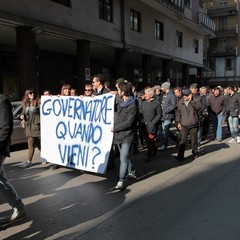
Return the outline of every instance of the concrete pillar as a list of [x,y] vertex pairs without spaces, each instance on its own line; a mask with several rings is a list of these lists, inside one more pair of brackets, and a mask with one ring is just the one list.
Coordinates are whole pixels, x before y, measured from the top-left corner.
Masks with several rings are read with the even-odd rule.
[[91,76],[90,61],[90,42],[87,40],[77,40],[77,84],[76,88],[77,88],[79,93],[84,93],[84,85],[87,83],[91,83],[90,74]]
[[151,85],[153,81],[152,78],[152,66],[151,61],[152,59],[150,55],[143,55],[142,58],[142,63],[143,79],[143,84],[146,85]]
[[171,67],[171,63],[172,61],[168,59],[163,59],[162,64],[162,82],[168,81],[171,80],[171,70],[172,72]]
[[183,64],[182,67],[182,87],[185,86],[189,87],[190,84],[189,79],[189,65],[187,64]]
[[115,52],[115,77],[116,79],[121,78],[126,78],[126,50],[124,49],[116,49]]
[[203,85],[202,74],[202,68],[199,68],[198,66],[197,70],[196,83],[198,83],[199,87],[203,86],[204,84]]
[[1,48],[1,44],[0,46],[0,93],[3,93],[3,80],[2,79],[3,75],[2,70],[3,72],[2,65],[2,57]]
[[21,27],[17,27],[16,29],[17,47],[17,71],[19,87],[19,95],[21,98],[24,94],[26,89],[29,88],[34,88],[38,93],[39,91],[39,84],[37,80],[36,69],[36,55],[35,40],[35,36],[31,30],[26,28]]

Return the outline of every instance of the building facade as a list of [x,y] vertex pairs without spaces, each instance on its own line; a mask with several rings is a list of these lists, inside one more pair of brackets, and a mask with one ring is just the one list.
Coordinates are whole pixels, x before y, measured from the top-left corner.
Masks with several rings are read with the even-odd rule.
[[214,38],[205,38],[203,79],[211,86],[218,85],[224,86],[233,85],[239,85],[240,81],[240,57],[239,53],[240,45],[239,28],[240,18],[240,14],[238,10],[238,5],[239,5],[237,0],[219,0],[215,1],[204,1],[203,6],[206,11],[205,12],[215,21],[216,25],[216,30]]
[[196,79],[203,67],[203,42],[206,36],[214,36],[215,23],[200,8],[199,1],[187,0],[89,0],[23,0],[19,1],[13,0],[1,0],[0,5],[0,85],[1,91],[10,96],[11,99],[20,99],[26,88],[33,87],[41,94],[44,89],[49,89],[55,94],[59,93],[62,84],[69,83],[81,93],[85,83],[90,81],[90,76],[99,73],[103,74],[106,79],[113,83],[117,78],[124,77],[140,87],[165,81],[169,81],[175,86],[187,85]]

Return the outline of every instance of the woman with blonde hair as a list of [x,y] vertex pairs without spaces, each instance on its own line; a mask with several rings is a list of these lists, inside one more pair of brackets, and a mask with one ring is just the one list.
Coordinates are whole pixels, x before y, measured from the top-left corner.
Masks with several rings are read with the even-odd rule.
[[60,95],[63,96],[69,96],[70,94],[71,86],[68,84],[64,84],[61,89],[61,91]]
[[25,121],[25,132],[28,142],[28,159],[19,166],[22,168],[27,168],[32,166],[32,161],[35,150],[35,146],[36,147],[41,151],[40,132],[40,117],[39,104],[39,100],[34,90],[35,89],[30,88],[25,91],[25,94],[23,100],[23,111],[21,117],[21,119]]

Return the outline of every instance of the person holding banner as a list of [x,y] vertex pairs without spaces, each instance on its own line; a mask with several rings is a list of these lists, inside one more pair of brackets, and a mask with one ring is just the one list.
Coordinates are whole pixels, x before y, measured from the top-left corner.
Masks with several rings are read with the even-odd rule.
[[[62,86],[60,95],[63,96],[70,96],[71,92],[71,86],[68,84],[63,84]],[[60,166],[56,164],[53,164],[50,168],[51,170],[55,170],[59,168],[60,168]]]
[[39,104],[39,100],[34,90],[35,89],[30,88],[25,91],[25,95],[23,101],[23,110],[22,114],[20,118],[25,121],[25,132],[28,142],[28,159],[19,166],[22,168],[28,168],[32,166],[32,161],[36,147],[41,151],[40,129],[40,115]]
[[98,95],[105,94],[110,92],[110,90],[104,87],[104,79],[102,75],[100,74],[96,74],[98,75],[93,76],[92,82],[93,88],[94,90],[93,95]]
[[90,84],[85,84],[84,95],[82,96],[92,97],[93,90],[93,86]]
[[126,178],[136,178],[135,169],[131,161],[130,156],[130,149],[133,142],[137,119],[138,110],[137,106],[136,99],[133,95],[132,90],[132,84],[128,82],[122,82],[117,85],[118,94],[122,98],[117,107],[117,112],[115,116],[116,118],[114,122],[114,127],[111,129],[114,133],[114,142],[118,147],[120,154],[120,163],[119,176],[119,180],[115,188],[119,190],[124,190],[125,186],[124,187],[124,182]]

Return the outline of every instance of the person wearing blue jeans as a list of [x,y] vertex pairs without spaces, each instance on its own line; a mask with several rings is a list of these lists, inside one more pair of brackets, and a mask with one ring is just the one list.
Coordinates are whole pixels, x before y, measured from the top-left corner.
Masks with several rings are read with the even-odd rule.
[[0,94],[0,113],[1,111],[0,118],[0,196],[3,196],[12,208],[14,212],[9,216],[7,216],[0,218],[0,225],[7,224],[16,221],[25,217],[26,213],[24,206],[21,199],[18,195],[14,188],[9,181],[6,176],[3,165],[6,158],[10,156],[9,145],[9,141],[12,133],[13,127],[13,119],[11,103],[4,95]]
[[222,140],[222,126],[223,116],[222,112],[218,114],[219,115],[213,114],[211,116],[213,128],[213,131],[215,140],[219,141],[220,143]]
[[161,86],[161,87],[163,94],[161,108],[162,106],[162,119],[161,117],[162,123],[162,130],[163,142],[163,146],[159,149],[162,150],[166,150],[168,146],[168,143],[169,137],[174,141],[177,143],[178,143],[178,137],[173,134],[170,130],[171,125],[173,120],[175,116],[176,103],[177,103],[176,97],[172,90],[171,89],[171,84],[168,82],[164,82]]
[[226,111],[226,98],[221,94],[221,90],[219,87],[215,87],[213,91],[213,94],[209,96],[208,101],[208,109],[211,116],[213,128],[214,140],[216,140],[220,142],[222,141],[222,126],[223,116],[225,115]]
[[137,117],[138,111],[136,99],[133,95],[132,90],[132,84],[128,82],[122,82],[117,85],[118,93],[121,98],[117,105],[117,111],[115,115],[115,121],[112,130],[114,133],[114,144],[118,145],[120,156],[119,179],[115,188],[119,190],[124,190],[125,186],[125,180],[128,178],[136,178],[135,170],[131,161],[130,156],[130,152],[131,146],[133,142],[137,124]]
[[234,117],[230,116],[229,115],[228,120],[231,136],[231,141],[230,139],[229,143],[234,143],[239,142],[239,131],[238,129],[239,119],[238,117]]
[[132,144],[133,143],[126,143],[128,142],[120,144],[117,145],[119,150],[120,156],[120,163],[119,176],[119,180],[120,182],[124,182],[126,175],[126,171],[130,177],[135,175],[135,170],[131,161],[130,156],[130,151]]
[[167,148],[168,144],[168,141],[170,137],[174,142],[176,142],[177,144],[178,140],[177,136],[173,134],[170,130],[170,128],[172,124],[172,120],[166,120],[162,121],[162,131],[163,141],[163,145],[162,150],[165,150]]
[[240,115],[240,96],[239,94],[235,92],[235,90],[234,86],[230,86],[229,88],[228,86],[229,92],[229,97],[227,103],[227,112],[229,116],[228,119],[229,126],[231,135],[231,140],[228,142],[231,143],[240,143],[240,140],[238,127]]

